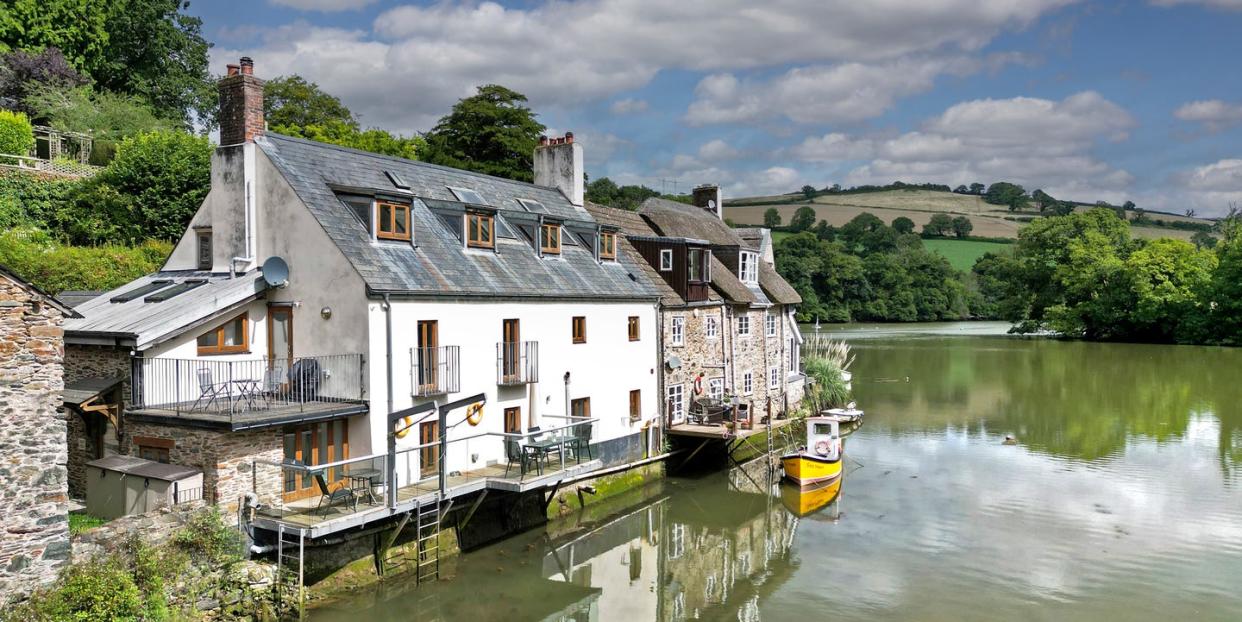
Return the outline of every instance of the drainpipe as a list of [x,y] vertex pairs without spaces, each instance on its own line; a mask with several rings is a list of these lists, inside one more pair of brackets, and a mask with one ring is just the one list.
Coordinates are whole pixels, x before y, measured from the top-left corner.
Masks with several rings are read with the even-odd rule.
[[667,404],[667,389],[665,381],[665,343],[663,329],[663,315],[662,302],[658,299],[654,306],[656,323],[655,332],[657,347],[657,353],[656,370],[658,371],[656,379],[657,383],[657,415],[666,430],[672,426],[671,415],[668,411]]
[[392,316],[390,294],[384,293],[382,306],[385,312],[386,340],[386,369],[387,409],[383,418],[385,422],[384,426],[387,439],[387,475],[386,479],[389,504],[391,508],[395,509],[397,502],[396,467],[395,461],[396,449],[396,437],[391,427],[386,423],[389,415],[394,412],[393,362]]
[[564,375],[565,408],[565,416],[567,422],[572,422],[570,418],[572,414],[571,410],[570,393],[570,373],[568,370]]

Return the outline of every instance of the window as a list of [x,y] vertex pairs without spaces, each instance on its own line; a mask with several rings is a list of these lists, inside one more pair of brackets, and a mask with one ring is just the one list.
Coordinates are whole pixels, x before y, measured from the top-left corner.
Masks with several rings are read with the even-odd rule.
[[201,229],[196,231],[197,239],[197,265],[200,270],[210,270],[213,265],[212,234],[211,229]]
[[248,352],[248,315],[244,313],[199,336],[197,340],[197,350],[199,355],[242,353]]
[[548,254],[559,255],[561,251],[561,229],[559,225],[555,224],[543,224],[541,230],[541,249],[544,254]]
[[572,339],[574,344],[579,344],[586,343],[586,318],[583,316],[576,316],[572,318]]
[[371,232],[371,224],[373,199],[371,197],[352,195],[343,195],[338,197],[341,201],[358,219],[363,225],[368,234]]
[[629,393],[629,413],[631,422],[635,422],[641,420],[641,390],[631,390]]
[[769,388],[774,389],[778,389],[780,385],[779,374],[779,367],[773,367],[769,369]]
[[715,399],[722,399],[724,395],[724,378],[713,378],[708,380],[708,387],[707,391],[708,397]]
[[640,321],[638,316],[630,316],[628,319],[628,335],[629,341],[640,341]]
[[710,275],[710,251],[706,249],[690,249],[688,252],[688,279],[693,282],[708,282],[711,280]]
[[487,205],[482,198],[476,191],[469,189],[450,187],[448,188],[460,202],[476,205]]
[[758,281],[758,254],[751,252],[742,251],[739,256],[739,279],[743,282],[749,284],[756,284]]
[[135,447],[135,451],[138,457],[144,459],[166,464],[170,463],[170,451],[175,445],[174,440],[151,437],[135,436],[132,440]]
[[673,316],[671,323],[671,345],[676,346],[684,346],[685,320],[684,316]]
[[467,246],[478,248],[495,248],[494,231],[495,224],[493,215],[477,213],[467,213]]
[[667,389],[669,410],[670,416],[675,420],[681,420],[684,416],[684,387],[680,384],[670,384]]
[[504,409],[504,432],[508,434],[517,434],[521,433],[521,411],[520,407],[512,407]]
[[384,170],[385,174],[394,186],[399,189],[406,190],[410,190],[411,186],[402,179],[397,173],[389,170]]
[[520,206],[525,210],[529,212],[542,213],[548,213],[546,207],[540,202],[535,200],[518,198],[517,200]]
[[399,240],[407,241],[411,239],[410,230],[409,205],[398,204],[385,202],[376,202],[377,224],[376,237],[380,239]]
[[571,401],[571,416],[575,418],[585,419],[591,417],[590,398],[579,398]]
[[777,316],[774,314],[768,313],[765,318],[765,335],[768,337],[775,337],[777,333]]
[[743,374],[742,389],[743,395],[752,395],[754,387],[753,380],[753,372],[748,371]]
[[739,336],[748,336],[751,334],[750,325],[750,319],[748,315],[742,315],[737,318],[737,332]]
[[712,339],[718,338],[719,332],[719,321],[717,317],[713,315],[705,316],[705,338]]
[[672,249],[660,249],[660,271],[672,271],[673,267],[673,253]]
[[611,232],[602,232],[600,235],[600,257],[603,259],[616,259],[616,235]]

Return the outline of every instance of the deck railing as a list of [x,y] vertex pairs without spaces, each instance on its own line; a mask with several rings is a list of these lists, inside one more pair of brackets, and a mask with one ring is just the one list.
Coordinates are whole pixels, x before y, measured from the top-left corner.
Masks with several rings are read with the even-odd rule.
[[266,411],[303,411],[312,404],[359,402],[364,399],[363,360],[361,353],[325,356],[236,360],[137,358],[131,360],[132,375],[130,408],[137,410],[165,410],[180,415],[221,415],[260,414]]
[[502,385],[519,385],[539,382],[539,371],[538,341],[533,341],[497,342],[497,384]]
[[104,168],[62,159],[56,159],[52,160],[26,156],[17,156],[3,153],[0,157],[0,167],[7,169],[35,172],[76,177],[91,177]]
[[438,347],[419,347],[411,348],[411,382],[413,396],[422,397],[460,392],[460,346],[440,346]]

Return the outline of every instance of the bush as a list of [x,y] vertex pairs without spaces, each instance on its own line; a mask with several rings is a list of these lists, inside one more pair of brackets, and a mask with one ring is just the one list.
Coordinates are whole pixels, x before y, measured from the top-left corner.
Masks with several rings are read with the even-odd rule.
[[69,566],[61,576],[54,589],[36,595],[24,606],[6,611],[5,615],[7,620],[72,622],[135,621],[143,619],[145,608],[141,592],[127,568],[116,557],[102,560],[93,560]]
[[173,535],[172,543],[195,558],[203,557],[217,563],[235,559],[240,551],[241,541],[237,531],[225,523],[221,514],[217,508],[209,507],[193,514],[186,526]]
[[27,156],[35,144],[32,125],[24,113],[5,110],[0,110],[0,154],[6,154],[22,156]]
[[0,231],[21,227],[45,227],[54,220],[56,215],[77,187],[80,182],[70,178],[13,171],[0,172]]
[[105,245],[90,247],[67,246],[56,242],[46,232],[35,229],[20,228],[0,232],[0,265],[4,265],[42,289],[55,293],[67,290],[109,290],[157,270],[172,251],[171,244],[157,241],[147,241],[136,247]]

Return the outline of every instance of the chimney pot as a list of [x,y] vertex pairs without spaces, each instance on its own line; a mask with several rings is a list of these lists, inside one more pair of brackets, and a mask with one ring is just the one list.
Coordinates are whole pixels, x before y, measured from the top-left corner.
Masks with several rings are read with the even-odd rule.
[[574,141],[574,134],[571,132],[566,132],[565,137],[565,142],[569,143],[573,143]]
[[225,146],[251,142],[265,132],[266,126],[263,113],[263,101],[264,81],[253,75],[253,60],[249,57],[242,57],[239,64],[231,64],[227,66],[227,75],[218,82],[220,101],[219,121],[220,125],[220,145]]
[[240,61],[240,65],[241,71],[244,75],[253,75],[253,60],[249,57],[241,57]]
[[234,76],[240,74],[240,66],[236,64],[227,64],[227,76]]
[[548,136],[546,135],[540,135],[539,137],[538,144],[541,146],[547,146],[549,141]]

